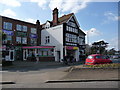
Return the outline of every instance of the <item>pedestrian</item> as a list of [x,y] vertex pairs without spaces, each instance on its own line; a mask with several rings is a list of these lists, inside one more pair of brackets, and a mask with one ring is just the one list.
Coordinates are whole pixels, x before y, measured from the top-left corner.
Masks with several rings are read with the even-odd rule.
[[64,60],[65,65],[68,65],[68,57],[66,56],[65,55]]
[[39,55],[36,55],[36,63],[40,62],[39,61]]
[[73,58],[75,57],[71,56],[70,57],[70,63],[72,63],[73,62]]

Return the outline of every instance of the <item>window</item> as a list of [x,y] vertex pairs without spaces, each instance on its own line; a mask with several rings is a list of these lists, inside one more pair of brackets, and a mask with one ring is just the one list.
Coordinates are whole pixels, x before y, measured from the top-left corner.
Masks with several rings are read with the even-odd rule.
[[96,59],[100,59],[102,57],[100,56],[96,56]]
[[36,28],[31,28],[31,33],[36,34],[37,32]]
[[16,37],[16,41],[17,43],[21,43],[21,37]]
[[23,31],[27,32],[27,26],[23,26],[18,24],[16,26],[16,30],[19,31]]
[[6,39],[4,41],[3,39],[3,43],[12,43],[12,36],[6,35]]
[[43,56],[47,56],[47,51],[43,51]]
[[102,56],[101,57],[102,59],[106,59],[108,57]]
[[23,26],[23,31],[27,32],[27,26]]
[[88,56],[87,58],[89,59],[93,59],[93,56]]
[[23,44],[27,44],[27,38],[22,38],[22,42]]
[[23,32],[16,32],[16,35],[19,37],[26,37],[27,35],[27,33]]
[[37,43],[35,38],[31,38],[31,45],[36,45]]
[[17,28],[16,26],[17,31],[22,31],[22,26],[18,24],[17,23]]
[[12,36],[7,35],[7,40],[12,40]]
[[4,22],[3,28],[8,30],[12,30],[12,23],[8,22]]
[[66,33],[66,41],[71,42],[77,43],[78,41],[78,39],[76,35],[72,34]]
[[46,44],[50,43],[50,36],[46,36],[45,43]]
[[67,25],[66,28],[67,32],[69,28],[68,27]]

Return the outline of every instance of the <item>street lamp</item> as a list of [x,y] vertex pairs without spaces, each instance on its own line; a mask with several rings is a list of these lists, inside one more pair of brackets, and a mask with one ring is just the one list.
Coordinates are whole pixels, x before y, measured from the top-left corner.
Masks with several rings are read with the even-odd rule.
[[[92,32],[93,32],[93,30],[89,30],[88,32],[87,30],[87,43],[89,47],[89,33]],[[90,46],[88,49],[88,53],[90,53]]]

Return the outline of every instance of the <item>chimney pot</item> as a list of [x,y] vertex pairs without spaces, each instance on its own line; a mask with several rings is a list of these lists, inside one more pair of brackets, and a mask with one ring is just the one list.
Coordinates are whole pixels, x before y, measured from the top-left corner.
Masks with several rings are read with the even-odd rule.
[[56,7],[53,11],[53,26],[54,26],[58,24],[58,9]]

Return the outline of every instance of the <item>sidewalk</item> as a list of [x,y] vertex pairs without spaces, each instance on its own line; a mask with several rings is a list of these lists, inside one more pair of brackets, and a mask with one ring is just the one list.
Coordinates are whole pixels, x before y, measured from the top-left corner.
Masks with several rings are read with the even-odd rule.
[[33,71],[37,70],[46,69],[53,68],[56,69],[54,68],[65,67],[70,67],[76,65],[80,65],[84,62],[79,62],[69,63],[69,65],[66,65],[61,62],[37,62],[23,61],[14,61],[12,66],[8,66],[2,67],[2,70],[13,71],[29,71],[33,70],[31,71],[35,70]]

